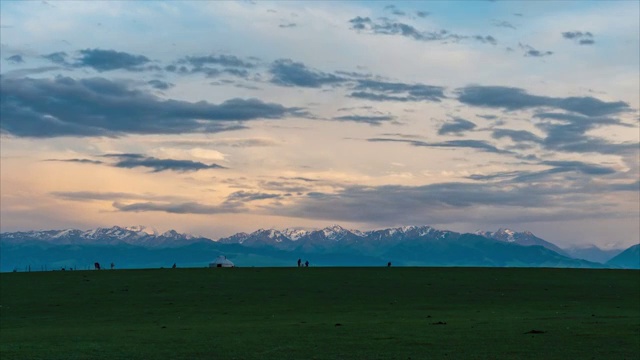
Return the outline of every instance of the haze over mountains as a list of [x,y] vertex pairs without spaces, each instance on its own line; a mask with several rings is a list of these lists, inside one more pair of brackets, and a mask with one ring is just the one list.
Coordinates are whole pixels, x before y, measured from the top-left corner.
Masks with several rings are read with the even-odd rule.
[[239,266],[292,266],[298,258],[311,261],[312,266],[383,266],[389,261],[398,266],[483,266],[568,267],[591,268],[609,267],[640,268],[640,260],[637,245],[625,251],[600,250],[594,247],[584,251],[586,258],[580,258],[576,249],[563,250],[552,243],[537,237],[530,232],[517,232],[507,229],[501,229],[495,232],[479,231],[474,234],[465,234],[423,226],[408,226],[367,231],[349,230],[336,225],[318,230],[287,229],[283,230],[262,229],[249,233],[240,233],[215,241],[207,238],[179,233],[173,230],[162,233],[141,226],[102,228],[84,231],[74,229],[4,233],[0,234],[1,271],[24,270],[31,266],[32,270],[71,268],[85,269],[96,261],[106,264],[115,263],[117,268],[170,267],[174,262],[184,267],[203,266],[219,255],[226,255]]

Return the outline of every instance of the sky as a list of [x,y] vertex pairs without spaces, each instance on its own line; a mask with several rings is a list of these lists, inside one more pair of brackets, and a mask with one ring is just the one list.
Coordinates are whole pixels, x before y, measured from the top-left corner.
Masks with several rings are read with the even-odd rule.
[[506,228],[529,231],[562,247],[595,245],[605,248],[625,248],[640,241],[640,3],[636,1],[571,2],[523,1],[384,2],[380,1],[325,2],[179,1],[155,2],[1,1],[0,6],[0,231],[145,225],[163,231],[171,229],[213,238],[265,228],[320,228],[333,224],[364,230],[406,225],[427,225],[460,232]]

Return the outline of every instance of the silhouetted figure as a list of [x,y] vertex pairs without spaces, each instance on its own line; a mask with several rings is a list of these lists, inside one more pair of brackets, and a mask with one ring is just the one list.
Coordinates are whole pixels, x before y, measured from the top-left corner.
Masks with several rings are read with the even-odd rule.
[[112,270],[113,270],[115,266],[113,262],[110,264],[111,271]]
[[100,270],[101,268],[99,263],[97,262],[95,262],[94,265],[94,269],[96,270]]
[[309,265],[309,261],[305,261],[305,267],[308,267]]
[[300,258],[297,260],[297,266],[300,267],[302,266],[302,262]]
[[172,266],[172,267],[174,270],[177,266],[175,262]]
[[388,262],[387,265],[387,267],[391,267],[392,263],[390,262]]

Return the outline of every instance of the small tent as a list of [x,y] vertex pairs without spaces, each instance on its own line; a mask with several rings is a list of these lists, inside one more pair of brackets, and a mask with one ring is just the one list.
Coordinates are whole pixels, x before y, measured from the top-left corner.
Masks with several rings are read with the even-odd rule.
[[218,256],[214,261],[209,264],[210,269],[211,268],[226,267],[235,267],[234,263],[229,260],[224,256]]

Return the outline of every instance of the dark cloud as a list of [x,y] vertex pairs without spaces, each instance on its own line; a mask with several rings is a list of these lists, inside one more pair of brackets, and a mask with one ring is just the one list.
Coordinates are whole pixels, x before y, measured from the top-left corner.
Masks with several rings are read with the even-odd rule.
[[556,113],[540,113],[533,116],[542,120],[536,126],[547,134],[542,143],[545,149],[558,151],[584,153],[621,154],[638,150],[638,144],[630,142],[626,143],[612,143],[603,139],[594,137],[586,134],[590,130],[602,126],[608,125],[629,126],[616,119],[601,117],[595,117]]
[[413,146],[420,147],[449,148],[468,148],[475,149],[491,153],[504,154],[510,154],[509,151],[499,149],[485,141],[477,140],[454,140],[442,142],[430,142],[415,140],[383,138],[371,138],[366,141],[373,142],[394,142],[407,143]]
[[616,173],[615,169],[595,164],[591,164],[583,162],[577,161],[543,161],[542,164],[552,166],[556,169],[560,169],[563,171],[574,171],[582,173],[588,175],[604,175]]
[[590,32],[584,32],[577,31],[573,32],[563,32],[562,34],[564,38],[571,39],[594,38],[592,37],[594,37],[592,33]]
[[485,36],[479,35],[475,35],[470,38],[472,38],[482,43],[488,43],[494,45],[498,44],[497,43],[497,40],[492,36],[489,35]]
[[553,55],[553,51],[541,51],[536,49],[529,45],[520,43],[518,44],[520,48],[520,49],[524,50],[524,56],[527,57],[544,57],[548,56]]
[[486,216],[486,208],[527,209],[527,215],[531,215],[532,209],[548,209],[554,205],[554,197],[558,193],[552,189],[539,186],[518,186],[506,187],[501,184],[481,183],[466,183],[452,182],[418,186],[387,185],[383,186],[350,186],[335,193],[311,193],[297,200],[295,204],[289,207],[273,209],[283,215],[316,219],[334,219],[342,221],[373,222],[394,222],[423,221],[427,217],[430,221],[447,222],[458,221],[469,216],[472,207],[481,211]]
[[365,30],[367,27],[367,25],[372,23],[372,20],[368,17],[362,17],[358,16],[356,17],[349,20],[349,21],[352,25],[352,29],[359,30]]
[[567,32],[563,32],[562,34],[563,38],[568,39],[576,39],[589,38],[593,38],[593,34],[591,32],[573,31],[569,31]]
[[133,199],[142,200],[167,201],[173,201],[180,200],[180,198],[169,196],[162,196],[150,194],[125,193],[123,192],[104,192],[82,191],[72,191],[70,192],[52,192],[50,194],[58,198],[66,200],[83,202],[88,201],[104,201],[125,200],[129,200]]
[[445,97],[443,87],[421,84],[411,84],[363,79],[364,80],[358,80],[350,96],[374,101],[439,101]]
[[508,28],[513,29],[515,30],[516,28],[514,25],[507,21],[501,20],[503,21],[494,20],[493,22],[493,26],[498,27]]
[[91,49],[80,50],[81,55],[76,66],[83,66],[90,67],[100,72],[122,69],[132,71],[139,71],[143,69],[142,66],[151,61],[148,58],[142,55],[135,55],[124,52],[120,52],[113,50]]
[[342,121],[349,121],[353,122],[366,123],[370,125],[380,125],[385,122],[389,122],[394,120],[394,117],[389,115],[368,115],[370,116],[364,115],[347,115],[345,116],[335,117],[331,120]]
[[524,130],[499,129],[494,129],[492,133],[492,137],[496,139],[500,139],[506,137],[510,138],[514,142],[524,142],[537,143],[539,144],[543,142],[542,138],[528,131]]
[[72,163],[91,164],[103,164],[103,162],[98,160],[84,159],[47,159],[43,161],[52,162],[68,162]]
[[[567,173],[576,173],[586,175],[590,178],[594,176],[599,176],[615,174],[616,170],[612,168],[596,164],[592,164],[579,161],[543,161],[538,164],[543,165],[550,166],[549,169],[534,171],[516,171],[500,172],[486,175],[476,174],[469,176],[468,178],[476,181],[497,180],[502,181],[504,185],[509,186],[518,183],[529,183],[533,181],[549,181],[549,176],[552,175]],[[566,181],[565,177],[562,181]]]
[[421,17],[419,18],[424,18],[430,15],[430,12],[424,11],[416,11],[416,16]]
[[32,68],[27,68],[12,70],[5,73],[1,74],[2,78],[21,78],[36,74],[38,74],[60,69],[60,66],[46,66],[42,67]]
[[525,56],[534,57],[542,57],[549,56],[553,54],[553,52],[549,51],[541,51],[534,49],[529,49],[525,52]]
[[247,202],[259,200],[274,199],[278,199],[283,197],[279,194],[275,194],[255,192],[238,191],[233,193],[232,193],[227,197],[226,202]]
[[295,113],[299,113],[300,109],[288,108],[278,104],[263,102],[257,99],[231,99],[217,105],[202,101],[194,103],[177,100],[163,100],[143,90],[131,89],[128,82],[98,78],[89,78],[78,80],[67,77],[58,77],[54,79],[7,78],[3,76],[0,80],[0,109],[2,113],[2,121],[0,125],[1,131],[15,136],[32,137],[82,136],[117,136],[129,134],[166,134],[227,131],[243,128],[242,122],[255,119],[279,119]]
[[22,56],[20,55],[14,55],[7,57],[6,60],[14,64],[20,64],[25,62]]
[[280,24],[279,27],[282,28],[290,28],[297,27],[297,24],[295,23],[289,23],[285,24]]
[[236,56],[232,55],[220,54],[222,55],[194,56],[188,56],[178,62],[179,63],[187,63],[197,68],[201,68],[207,65],[212,65],[210,64],[218,65],[226,67],[239,68],[251,68],[256,67],[254,63],[250,61],[244,60]]
[[235,205],[238,203],[227,203],[220,205],[205,205],[194,202],[172,203],[145,202],[139,203],[131,203],[127,204],[119,202],[114,202],[113,207],[122,212],[163,212],[177,214],[209,214],[232,213],[240,212],[242,209],[242,205]]
[[612,191],[628,191],[637,193],[640,192],[640,180],[630,183],[624,183],[610,184],[608,188]]
[[596,42],[592,39],[580,39],[578,43],[580,45],[592,45]]
[[272,75],[271,82],[278,85],[287,86],[298,86],[303,87],[318,88],[324,85],[329,85],[341,83],[348,79],[336,75],[310,69],[304,65],[304,64],[287,59],[281,59],[274,62],[271,66],[269,71]]
[[471,36],[452,33],[447,30],[431,31],[423,31],[419,30],[413,26],[402,22],[397,22],[387,18],[380,18],[375,21],[368,17],[362,17],[358,16],[350,19],[351,29],[379,35],[395,35],[409,38],[414,40],[427,42],[434,41],[455,42],[469,39],[478,41],[484,43],[496,44],[497,40],[493,36],[487,35],[477,35]]
[[68,56],[66,52],[55,52],[47,55],[43,55],[42,57],[54,63],[63,65],[64,64],[68,65],[66,58]]
[[130,168],[143,167],[152,169],[152,172],[158,172],[170,170],[172,171],[185,172],[212,169],[224,169],[225,167],[215,164],[205,164],[205,163],[188,160],[165,159],[161,159],[153,157],[149,157],[139,154],[125,154],[113,154],[103,155],[103,157],[114,158],[118,160],[111,166],[122,168]]
[[174,84],[156,79],[146,82],[154,88],[157,89],[162,90],[166,90],[174,86]]
[[614,114],[631,110],[626,102],[605,102],[592,97],[574,97],[560,98],[544,96],[531,95],[525,92],[525,90],[517,88],[496,86],[468,86],[457,90],[459,94],[458,100],[463,103],[470,105],[495,108],[503,108],[509,110],[519,110],[531,108],[539,108],[548,107],[561,109],[589,116],[600,116]]
[[476,128],[476,124],[470,121],[460,118],[454,118],[453,121],[447,122],[442,125],[438,131],[438,135],[455,134],[460,134],[466,131],[472,130]]

